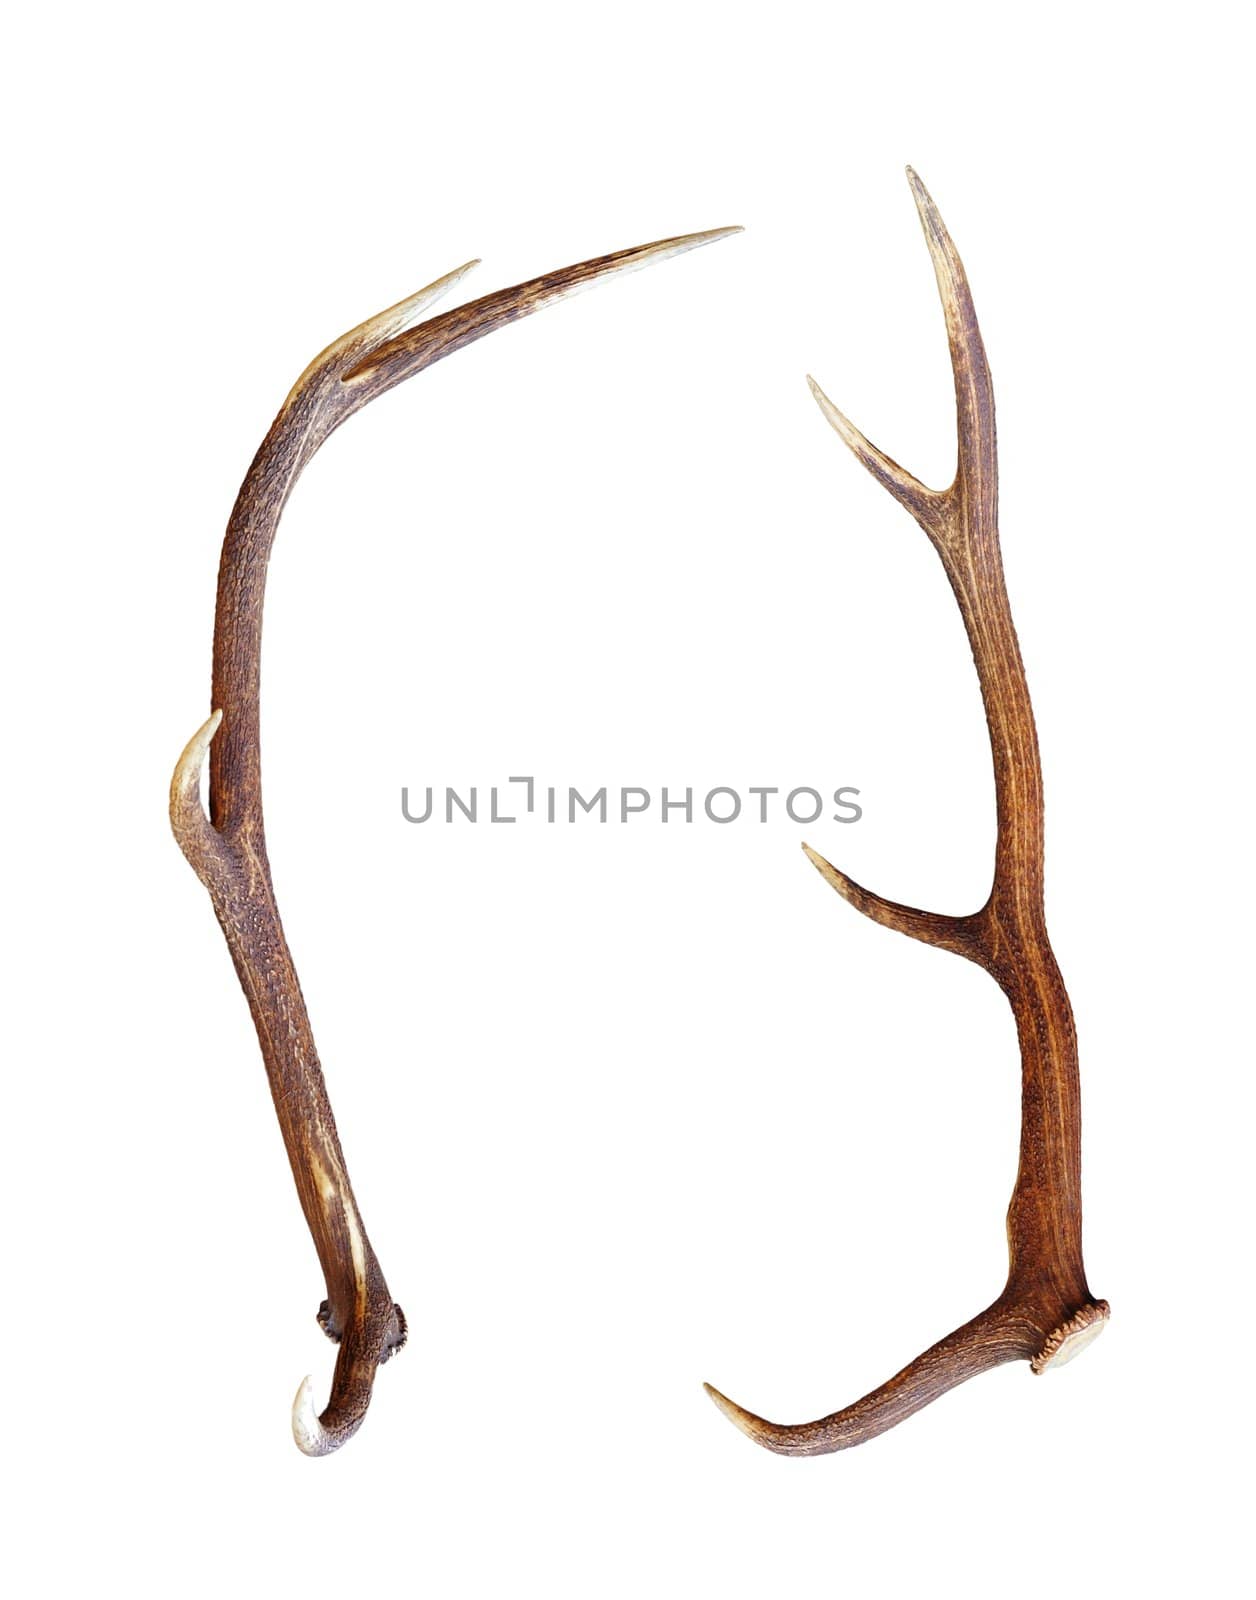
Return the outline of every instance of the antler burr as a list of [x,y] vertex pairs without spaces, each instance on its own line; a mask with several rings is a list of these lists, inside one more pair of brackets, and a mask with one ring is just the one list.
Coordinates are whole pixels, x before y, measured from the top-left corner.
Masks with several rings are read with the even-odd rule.
[[[318,1321],[339,1349],[328,1406],[317,1414],[308,1377],[297,1392],[292,1419],[295,1442],[308,1455],[328,1455],[358,1431],[369,1405],[377,1368],[405,1343],[406,1321],[388,1289],[353,1195],[297,973],[281,925],[265,847],[259,735],[260,649],[267,565],[283,507],[304,467],[333,432],[366,404],[464,345],[602,279],[650,264],[741,230],[728,228],[674,238],[595,258],[524,282],[412,326],[414,317],[456,285],[477,262],[468,263],[341,337],[312,362],[295,384],[247,472],[227,528],[220,567],[214,628],[212,714],[184,749],[172,779],[170,809],[174,834],[213,902],[253,1016],[287,1153],[328,1288]],[[208,816],[200,800],[200,776],[206,753],[210,756]]]
[[823,1420],[797,1425],[777,1425],[745,1410],[708,1385],[711,1398],[747,1436],[778,1454],[802,1456],[830,1453],[874,1438],[965,1380],[1008,1361],[1028,1359],[1035,1374],[1065,1364],[1102,1330],[1110,1309],[1087,1288],[1081,1243],[1080,1100],[1076,1038],[1071,1008],[1048,938],[1043,906],[1043,796],[1040,760],[1031,704],[1004,581],[997,527],[997,470],[994,402],[990,374],[963,265],[935,205],[914,171],[908,175],[934,266],[947,325],[957,404],[958,462],[955,480],[944,492],[928,488],[862,436],[810,378],[811,389],[826,419],[867,469],[918,522],[940,556],[963,617],[977,669],[990,734],[997,802],[997,840],[993,885],[984,907],[968,916],[947,916],[899,905],[865,889],[806,846],[808,858],[837,893],[872,920],[918,940],[955,952],[985,968],[1005,992],[1015,1016],[1022,1060],[1022,1121],[1019,1168],[1007,1219],[1009,1270],[1006,1286],[993,1304],[919,1356],[881,1387]]

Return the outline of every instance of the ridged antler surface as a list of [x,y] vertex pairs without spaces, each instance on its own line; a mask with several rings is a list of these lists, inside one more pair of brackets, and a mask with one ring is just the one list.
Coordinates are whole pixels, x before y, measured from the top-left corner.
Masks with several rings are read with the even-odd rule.
[[937,277],[948,333],[957,401],[958,465],[955,480],[944,492],[927,488],[863,437],[810,379],[812,390],[827,420],[869,471],[918,522],[940,556],[963,617],[976,665],[990,734],[997,802],[997,841],[993,888],[982,910],[958,918],[899,905],[863,888],[806,846],[808,857],[837,892],[872,920],[923,942],[963,955],[986,969],[1005,992],[1016,1019],[1022,1062],[1022,1125],[1018,1174],[1008,1214],[1009,1274],[1003,1291],[990,1307],[927,1350],[882,1386],[839,1412],[812,1423],[780,1426],[753,1415],[707,1385],[714,1402],[752,1439],[779,1454],[816,1456],[857,1445],[892,1427],[951,1388],[1004,1362],[1027,1358],[1036,1373],[1064,1363],[1102,1330],[1109,1308],[1089,1291],[1081,1255],[1080,1102],[1076,1038],[1070,1004],[1049,943],[1043,907],[1043,798],[1040,760],[1029,694],[1005,588],[997,525],[997,469],[994,400],[989,370],[964,269],[935,205],[914,171],[907,171]]
[[[328,1406],[318,1415],[306,1378],[293,1405],[293,1432],[306,1455],[328,1455],[356,1432],[368,1410],[377,1368],[406,1341],[405,1317],[393,1302],[355,1203],[296,971],[283,933],[268,864],[263,825],[259,724],[261,634],[267,565],[283,507],[300,473],[333,431],[370,401],[468,343],[604,278],[628,272],[739,231],[723,229],[666,240],[589,260],[492,294],[410,328],[421,311],[457,284],[476,262],[471,262],[343,336],[316,358],[294,386],[249,469],[227,528],[220,568],[214,636],[212,715],[188,743],[171,785],[171,820],[180,846],[210,894],[254,1019],[299,1198],[316,1246],[328,1290],[318,1321],[340,1347]],[[200,804],[200,776],[207,750],[210,756],[209,813]]]

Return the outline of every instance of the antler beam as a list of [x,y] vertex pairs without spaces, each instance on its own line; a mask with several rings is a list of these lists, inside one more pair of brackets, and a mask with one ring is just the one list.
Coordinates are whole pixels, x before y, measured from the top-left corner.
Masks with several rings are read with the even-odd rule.
[[997,801],[997,840],[993,888],[983,909],[965,917],[942,915],[899,905],[863,888],[804,845],[810,859],[834,890],[873,921],[982,965],[1003,989],[1015,1015],[1022,1060],[1022,1123],[1019,1169],[1007,1219],[1010,1266],[1006,1286],[992,1305],[918,1357],[885,1384],[848,1407],[813,1423],[780,1426],[746,1411],[708,1385],[711,1398],[744,1433],[770,1450],[785,1455],[819,1455],[851,1447],[882,1433],[968,1378],[1011,1360],[1028,1359],[1035,1373],[1066,1363],[1102,1330],[1110,1309],[1087,1288],[1081,1244],[1080,1099],[1076,1038],[1070,1004],[1049,943],[1043,906],[1043,797],[1040,760],[1031,704],[1005,586],[997,527],[997,469],[994,401],[990,374],[964,268],[936,207],[915,172],[908,175],[934,266],[947,325],[957,404],[958,464],[955,480],[946,491],[931,490],[864,438],[809,378],[813,393],[826,419],[873,476],[910,512],[938,551],[962,614],[975,661],[990,733]]
[[[170,811],[175,837],[210,895],[252,1013],[298,1194],[324,1273],[328,1293],[317,1319],[339,1349],[329,1404],[317,1414],[308,1377],[297,1393],[292,1416],[295,1441],[307,1455],[328,1455],[358,1431],[369,1405],[377,1368],[405,1343],[407,1322],[389,1292],[353,1195],[297,973],[283,932],[268,864],[263,825],[259,720],[261,633],[268,560],[285,503],[305,465],[338,427],[375,398],[465,345],[598,281],[645,266],[740,231],[728,228],[673,238],[592,259],[495,293],[411,327],[414,317],[455,286],[477,262],[468,263],[341,337],[313,361],[294,386],[249,468],[227,528],[220,568],[214,630],[212,714],[187,745],[172,779]],[[200,799],[201,770],[209,751],[209,815]]]

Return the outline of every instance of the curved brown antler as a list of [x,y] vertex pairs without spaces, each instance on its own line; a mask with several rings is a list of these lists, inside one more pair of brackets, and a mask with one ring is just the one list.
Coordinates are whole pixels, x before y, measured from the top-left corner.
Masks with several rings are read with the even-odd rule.
[[[171,785],[171,820],[180,847],[210,893],[253,1015],[289,1159],[328,1288],[318,1321],[340,1348],[328,1407],[318,1416],[306,1378],[292,1408],[295,1440],[306,1455],[330,1454],[358,1430],[369,1404],[377,1368],[406,1341],[405,1317],[392,1300],[353,1196],[300,985],[281,925],[267,858],[263,823],[259,731],[260,649],[267,564],[283,507],[303,468],[333,431],[370,401],[468,343],[606,277],[634,270],[741,230],[731,228],[673,238],[585,261],[482,298],[409,328],[418,313],[458,283],[476,262],[469,263],[340,338],[313,361],[293,388],[248,471],[227,528],[221,561],[215,619],[212,715],[188,743]],[[210,751],[209,816],[200,803],[200,775],[206,752]]]
[[847,1448],[875,1437],[966,1379],[1008,1361],[1028,1358],[1035,1373],[1066,1362],[1103,1329],[1109,1306],[1091,1295],[1084,1272],[1081,1241],[1080,1102],[1076,1041],[1071,1009],[1048,939],[1043,906],[1043,803],[1040,761],[1031,704],[1005,586],[997,529],[997,470],[994,401],[989,370],[963,265],[930,195],[910,167],[908,175],[936,273],[947,324],[957,403],[959,468],[949,490],[930,490],[865,439],[809,378],[821,411],[857,457],[922,526],[941,558],[965,622],[978,673],[990,733],[997,799],[997,847],[992,891],[981,911],[958,918],[898,905],[864,889],[804,845],[808,857],[839,894],[875,922],[983,965],[1006,992],[1017,1023],[1023,1073],[1020,1165],[1007,1219],[1010,1265],[1006,1288],[990,1307],[922,1354],[883,1386],[839,1412],[807,1425],[777,1425],[747,1412],[708,1385],[711,1398],[748,1436],[781,1455],[816,1455]]

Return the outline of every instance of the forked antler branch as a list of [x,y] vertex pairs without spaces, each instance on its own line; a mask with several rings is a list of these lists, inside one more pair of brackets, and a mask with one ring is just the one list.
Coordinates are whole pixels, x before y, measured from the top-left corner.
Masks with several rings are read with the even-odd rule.
[[1043,906],[1043,801],[1040,761],[1029,695],[1005,586],[997,529],[997,471],[994,403],[990,375],[964,268],[935,205],[915,173],[907,169],[945,310],[957,401],[958,465],[955,480],[945,492],[929,489],[863,437],[809,378],[824,416],[870,472],[918,521],[939,554],[960,608],[976,662],[990,735],[997,799],[997,847],[992,891],[980,912],[955,918],[900,905],[864,889],[805,845],[808,857],[837,892],[876,923],[972,959],[987,970],[1005,991],[1016,1019],[1023,1071],[1020,1165],[1007,1219],[1010,1266],[1005,1289],[990,1307],[922,1354],[880,1388],[826,1418],[803,1425],[778,1425],[753,1415],[707,1385],[716,1404],[751,1438],[781,1455],[818,1455],[857,1445],[893,1426],[960,1382],[1008,1361],[1028,1358],[1035,1373],[1065,1362],[1101,1331],[1109,1309],[1088,1290],[1081,1254],[1080,1105],[1076,1040],[1071,1009],[1048,939]]
[[[301,471],[335,429],[369,402],[466,344],[604,278],[627,272],[739,231],[722,229],[666,240],[589,260],[492,294],[411,328],[414,317],[457,284],[476,262],[469,263],[346,334],[317,357],[294,386],[249,469],[228,525],[221,559],[215,619],[212,714],[183,751],[171,785],[171,819],[180,847],[210,893],[252,1012],[298,1194],[325,1274],[327,1293],[318,1321],[340,1346],[329,1404],[318,1416],[306,1378],[293,1405],[296,1444],[308,1455],[333,1452],[358,1429],[369,1405],[377,1367],[405,1342],[406,1321],[391,1297],[354,1199],[295,967],[284,936],[270,875],[263,828],[259,727],[261,633],[267,565],[282,510]],[[209,815],[200,804],[200,774],[207,750],[210,754]]]

